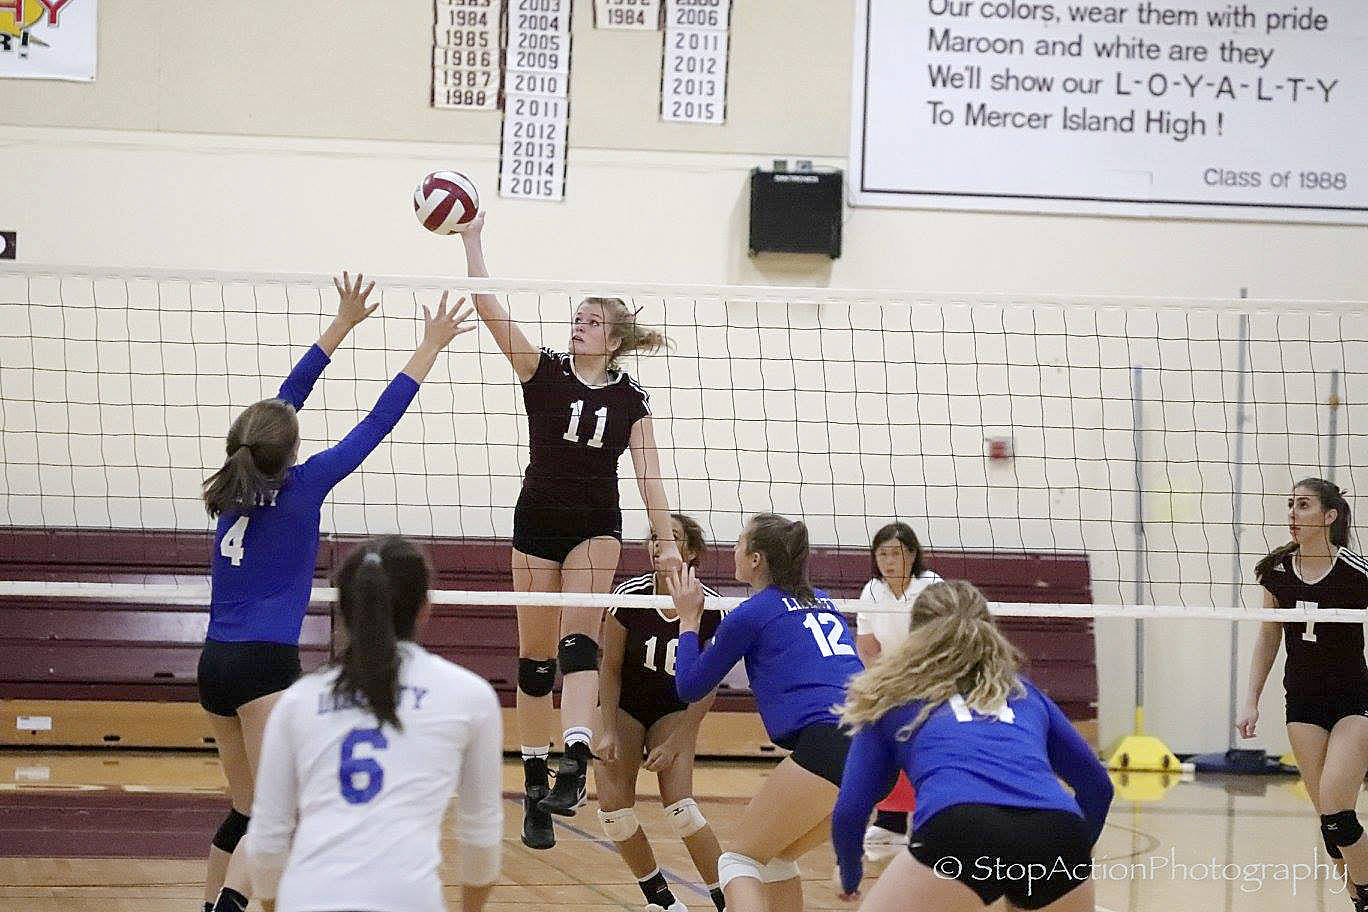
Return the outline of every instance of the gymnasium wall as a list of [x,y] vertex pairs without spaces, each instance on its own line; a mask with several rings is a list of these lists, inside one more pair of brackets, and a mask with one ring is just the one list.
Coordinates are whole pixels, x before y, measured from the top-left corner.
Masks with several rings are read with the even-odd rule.
[[323,272],[348,264],[386,273],[441,274],[460,270],[458,243],[420,234],[411,221],[408,198],[416,179],[432,167],[461,167],[479,182],[491,204],[491,268],[500,275],[741,284],[772,283],[868,288],[1233,296],[1244,286],[1256,297],[1358,298],[1368,284],[1358,228],[848,209],[844,257],[746,256],[747,172],[779,156],[842,166],[848,149],[853,5],[829,0],[748,0],[734,4],[727,126],[666,125],[657,119],[661,35],[594,30],[588,0],[575,6],[567,201],[562,204],[495,201],[499,114],[428,108],[431,12],[426,2],[345,7],[319,0],[270,5],[104,0],[100,7],[99,71],[94,84],[0,80],[0,111],[8,179],[0,187],[0,206],[28,261]]
[[[1298,299],[1362,297],[1368,273],[1360,228],[847,209],[843,258],[746,256],[747,171],[778,156],[843,166],[848,143],[852,9],[826,0],[745,0],[734,5],[727,126],[660,124],[657,115],[660,35],[594,31],[588,2],[577,2],[566,203],[499,201],[495,189],[499,114],[438,111],[426,106],[431,14],[427,3],[349,10],[317,0],[242,12],[242,5],[103,0],[98,80],[90,85],[0,80],[0,138],[9,179],[0,183],[0,228],[18,228],[22,260],[65,264],[321,272],[349,267],[383,274],[461,274],[460,241],[429,236],[413,224],[409,194],[419,175],[437,166],[465,169],[485,191],[491,268],[500,275],[567,279],[1061,293],[1104,293],[1156,298],[1252,295]],[[777,390],[739,406],[769,414],[814,433],[854,409],[876,421],[917,391],[915,416],[937,415],[915,439],[911,426],[860,443],[860,455],[808,462],[765,459],[764,422],[709,428],[737,411],[737,398],[682,394],[688,382],[721,391],[738,381],[734,368],[690,359],[690,351],[640,365],[648,385],[680,387],[656,403],[679,419],[667,431],[679,475],[750,479],[711,524],[719,540],[733,534],[738,510],[771,505],[812,515],[825,543],[852,544],[893,513],[909,518],[943,547],[1075,547],[1091,554],[1097,601],[1130,601],[1129,405],[1124,375],[1130,362],[1158,366],[1164,343],[1108,354],[1106,375],[1067,335],[1008,351],[971,333],[952,337],[957,358],[992,362],[989,371],[942,368],[924,343],[910,377],[884,385],[855,369],[822,376],[821,407],[798,417],[800,395]],[[230,407],[269,392],[289,353],[274,348],[245,375],[229,370],[231,343],[310,340],[327,300],[313,296],[286,320],[284,302],[265,305],[249,329],[208,298],[198,319],[173,317],[157,352],[165,368],[206,378],[174,390],[173,417],[144,416],[167,448],[150,471],[115,468],[116,490],[147,492],[136,520],[108,500],[77,517],[76,485],[105,483],[127,447],[114,417],[87,409],[31,409],[32,423],[107,421],[112,435],[68,472],[12,471],[51,492],[39,512],[53,523],[198,524],[192,493],[216,446],[200,429],[225,426]],[[330,520],[338,530],[444,524],[501,535],[516,486],[505,479],[521,429],[513,387],[484,384],[477,407],[460,384],[505,370],[482,337],[484,355],[423,395],[423,416],[402,426],[395,446],[340,492]],[[1150,453],[1166,453],[1151,496],[1151,578],[1174,581],[1147,594],[1156,602],[1220,603],[1230,558],[1208,559],[1208,543],[1228,534],[1232,405],[1194,405],[1209,378],[1189,374],[1146,413]],[[1242,567],[1279,534],[1281,487],[1318,467],[1325,373],[1355,358],[1313,351],[1323,324],[1296,324],[1306,358],[1288,368],[1276,315],[1265,322],[1268,399],[1306,404],[1264,417],[1271,440],[1259,479],[1247,478]],[[1224,748],[1227,625],[1149,624],[1150,726],[1180,751]],[[791,388],[793,352],[750,326],[784,320],[810,332],[781,335],[800,352],[881,362],[869,309],[810,311],[708,303],[724,349],[742,357],[762,342],[779,363],[745,362],[747,377],[778,370]],[[312,446],[344,433],[412,339],[412,325],[391,320],[362,329],[363,344],[395,354],[344,355],[335,373],[367,378],[357,386],[326,384]],[[1098,626],[1103,741],[1130,725],[1132,625],[1105,621]],[[1066,417],[1081,433],[1035,433],[1023,402],[1095,387],[1092,406]],[[1013,470],[986,466],[980,452],[984,426],[1023,427]],[[720,466],[688,447],[737,435],[752,462]],[[556,343],[569,297],[519,302]],[[1001,394],[980,413],[953,411],[942,393],[952,385]],[[1284,748],[1276,671],[1265,704],[1264,745]],[[42,441],[6,413],[10,460]],[[1215,348],[1195,355],[1233,367],[1227,323]],[[31,522],[10,479],[6,522]],[[94,344],[59,348],[64,369],[95,352]],[[921,294],[931,311],[974,296]],[[863,480],[845,490],[806,484],[813,477]],[[1018,358],[1052,365],[1023,381]],[[1171,338],[1168,364],[1193,355]],[[73,401],[71,376],[63,377],[56,402]],[[127,364],[141,329],[125,327]],[[1010,521],[1020,513],[1050,517],[1043,525]],[[421,499],[400,497],[405,484],[421,484]],[[961,483],[981,493],[972,501],[955,495]],[[1243,627],[1245,665],[1254,627]],[[685,339],[696,355],[707,336]],[[703,487],[679,493],[700,502]]]

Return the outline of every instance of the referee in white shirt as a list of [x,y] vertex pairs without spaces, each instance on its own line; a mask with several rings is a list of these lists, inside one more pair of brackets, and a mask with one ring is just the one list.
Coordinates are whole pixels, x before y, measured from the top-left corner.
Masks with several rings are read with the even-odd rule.
[[334,579],[348,642],[337,662],[299,680],[284,692],[265,729],[251,822],[245,841],[257,899],[282,912],[445,912],[439,873],[441,820],[454,791],[459,798],[453,829],[460,843],[463,912],[481,912],[499,874],[503,823],[501,799],[502,731],[499,703],[491,686],[480,677],[421,648],[412,640],[428,615],[428,567],[422,554],[403,538],[391,537],[371,541],[350,555]]
[[[879,529],[873,538],[870,548],[874,575],[862,590],[860,599],[879,610],[858,612],[856,645],[860,658],[868,668],[882,652],[898,647],[908,636],[913,604],[921,591],[942,578],[925,567],[924,555],[916,534],[906,523],[892,522]],[[879,805],[875,819],[865,834],[865,853],[870,860],[880,860],[891,857],[906,847],[908,810],[912,801],[912,791],[904,776],[900,776],[892,794]]]

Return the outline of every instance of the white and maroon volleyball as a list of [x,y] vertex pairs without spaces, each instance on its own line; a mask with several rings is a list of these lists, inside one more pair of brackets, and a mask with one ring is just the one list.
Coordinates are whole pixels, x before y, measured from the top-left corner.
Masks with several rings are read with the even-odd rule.
[[438,234],[447,235],[457,232],[462,225],[470,221],[478,213],[479,203],[478,193],[473,182],[463,174],[448,169],[429,173],[416,188],[414,194],[414,209],[419,222],[427,229]]

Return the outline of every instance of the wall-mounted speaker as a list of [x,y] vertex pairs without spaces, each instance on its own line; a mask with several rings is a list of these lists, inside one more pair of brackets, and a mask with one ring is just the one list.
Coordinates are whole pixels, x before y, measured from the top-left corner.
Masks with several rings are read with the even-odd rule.
[[749,245],[750,255],[765,251],[825,254],[833,258],[840,257],[842,237],[843,173],[839,170],[809,171],[768,171],[756,168],[751,171]]

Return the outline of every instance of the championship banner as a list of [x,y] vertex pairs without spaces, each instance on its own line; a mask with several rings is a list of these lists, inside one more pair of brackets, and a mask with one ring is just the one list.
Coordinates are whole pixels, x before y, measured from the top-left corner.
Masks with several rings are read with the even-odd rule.
[[1313,4],[1265,0],[1124,0],[859,0],[856,25],[851,143],[852,203],[856,205],[1368,224],[1368,1],[1322,0]]
[[0,77],[21,78],[38,78],[89,81],[95,79],[97,42],[96,0],[0,0]]

